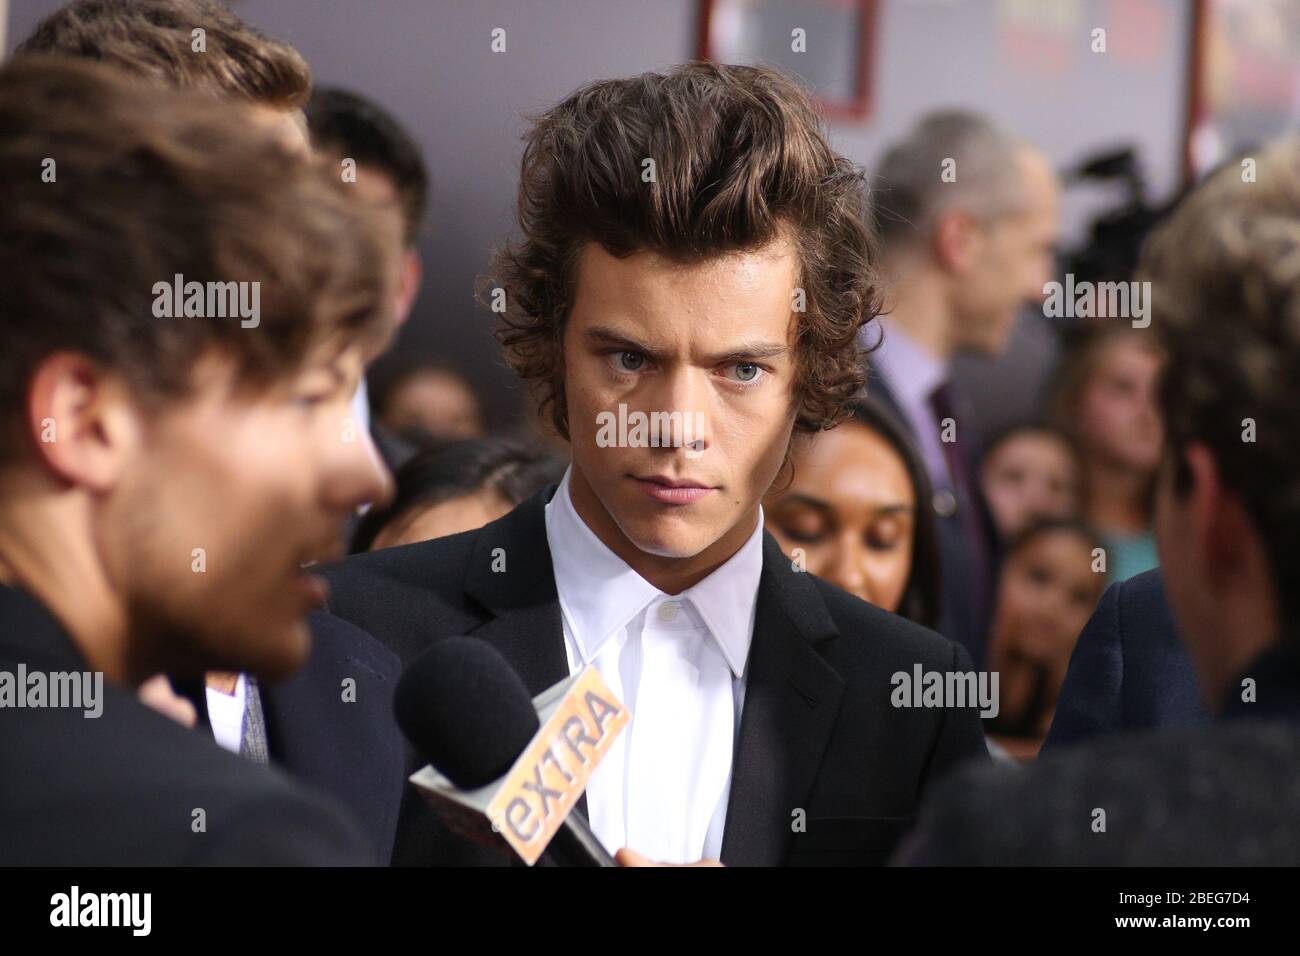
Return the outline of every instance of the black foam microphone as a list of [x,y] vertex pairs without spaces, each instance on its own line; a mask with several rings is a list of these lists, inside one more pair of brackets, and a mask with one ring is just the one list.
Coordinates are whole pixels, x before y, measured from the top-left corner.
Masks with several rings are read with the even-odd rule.
[[[396,687],[395,710],[400,729],[420,754],[460,792],[445,795],[481,816],[494,791],[479,794],[477,800],[467,795],[501,784],[527,749],[533,746],[542,730],[537,711],[520,677],[490,644],[474,638],[452,637],[437,641],[405,669]],[[613,859],[600,843],[580,814],[568,812],[544,850],[552,862],[564,866],[616,866]],[[538,822],[559,801],[543,798],[533,821],[533,806],[521,805],[529,814],[508,816],[511,826],[517,821]],[[552,749],[542,750],[567,781],[574,777],[560,766]],[[557,782],[555,790],[526,783],[523,789],[559,795],[563,785]],[[542,769],[540,760],[535,771],[540,782]],[[584,751],[572,750],[582,759]]]

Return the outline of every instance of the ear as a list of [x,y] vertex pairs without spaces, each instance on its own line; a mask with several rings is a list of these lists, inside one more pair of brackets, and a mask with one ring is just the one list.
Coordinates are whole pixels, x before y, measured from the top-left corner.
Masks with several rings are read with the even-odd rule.
[[979,251],[984,239],[980,225],[970,213],[960,210],[951,210],[941,215],[936,225],[933,240],[933,250],[936,260],[945,269],[959,273],[966,273],[976,265]]
[[1203,557],[1203,572],[1207,583],[1227,583],[1263,560],[1262,544],[1253,520],[1240,496],[1223,485],[1217,463],[1207,447],[1200,443],[1190,443],[1183,453],[1193,481],[1186,495],[1188,507],[1185,515],[1191,523],[1191,542]]
[[417,248],[411,248],[404,253],[399,276],[398,293],[396,312],[396,323],[399,328],[408,318],[419,290],[423,273],[422,258]]
[[40,363],[29,384],[27,396],[27,424],[40,460],[64,481],[98,492],[107,491],[118,481],[127,460],[139,444],[142,418],[120,378],[107,373],[86,355],[65,352],[53,354]]

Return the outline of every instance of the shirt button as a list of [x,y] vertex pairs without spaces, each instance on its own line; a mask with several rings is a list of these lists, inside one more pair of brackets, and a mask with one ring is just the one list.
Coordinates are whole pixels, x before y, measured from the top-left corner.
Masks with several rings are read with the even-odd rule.
[[949,517],[955,514],[957,510],[957,503],[955,495],[951,490],[945,489],[941,489],[933,494],[933,506],[935,513],[941,517]]
[[657,615],[660,620],[664,622],[671,622],[675,620],[678,614],[679,606],[676,602],[665,602],[660,604],[657,611]]

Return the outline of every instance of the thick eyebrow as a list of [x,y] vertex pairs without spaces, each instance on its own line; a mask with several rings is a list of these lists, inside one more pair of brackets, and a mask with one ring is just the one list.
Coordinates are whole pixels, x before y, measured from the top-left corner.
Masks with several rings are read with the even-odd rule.
[[900,503],[881,507],[877,509],[876,516],[887,516],[897,514],[912,515],[915,511],[914,506]]
[[[790,350],[785,343],[758,341],[744,344],[707,358],[708,365],[717,365],[759,359],[768,359],[787,356]],[[595,326],[586,330],[585,337],[592,342],[637,352],[659,361],[668,357],[669,353],[636,341],[607,326]]]
[[802,492],[790,491],[784,493],[779,497],[785,502],[799,503],[818,511],[828,514],[832,511],[830,505],[826,502]]
[[[804,492],[785,492],[781,497],[786,501],[800,503],[823,513],[828,513],[832,510],[829,504]],[[897,514],[912,515],[915,511],[915,506],[899,503],[878,507],[875,512],[875,517],[889,516]]]

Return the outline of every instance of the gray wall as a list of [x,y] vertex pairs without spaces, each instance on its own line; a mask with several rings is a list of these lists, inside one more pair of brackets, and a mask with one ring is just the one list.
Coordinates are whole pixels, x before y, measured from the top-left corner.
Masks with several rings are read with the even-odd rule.
[[[428,277],[401,346],[434,349],[459,363],[475,379],[495,424],[510,424],[524,401],[496,354],[488,316],[473,306],[473,286],[491,247],[509,232],[523,114],[550,104],[584,81],[660,68],[694,55],[697,0],[244,0],[231,6],[264,31],[294,44],[311,63],[318,83],[350,86],[382,102],[406,122],[423,145],[435,178],[429,222],[422,244]],[[1170,0],[882,0],[876,47],[874,111],[865,122],[832,124],[833,137],[841,151],[867,165],[924,110],[945,104],[986,109],[1041,144],[1062,166],[1099,147],[1125,142],[1137,143],[1159,195],[1173,188],[1177,181],[1191,3]],[[1022,64],[1009,52],[1007,23],[1030,17],[1029,45],[1035,22],[1065,23],[1064,35],[1045,62]],[[8,45],[18,42],[59,0],[11,0]],[[1088,209],[1104,197],[1080,196],[1067,203],[1067,232],[1077,234]],[[1098,56],[1087,49],[1092,27],[1107,27],[1111,52]],[[491,29],[507,30],[507,53],[494,55],[489,48]]]

